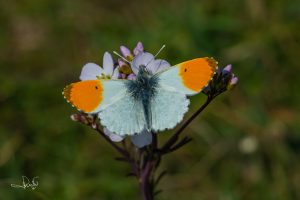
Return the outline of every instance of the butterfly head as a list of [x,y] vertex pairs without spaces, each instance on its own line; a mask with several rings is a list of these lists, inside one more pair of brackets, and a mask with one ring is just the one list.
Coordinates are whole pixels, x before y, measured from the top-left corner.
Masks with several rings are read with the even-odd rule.
[[150,76],[151,75],[146,66],[144,65],[140,65],[139,67],[138,76],[141,76],[139,77],[144,76]]

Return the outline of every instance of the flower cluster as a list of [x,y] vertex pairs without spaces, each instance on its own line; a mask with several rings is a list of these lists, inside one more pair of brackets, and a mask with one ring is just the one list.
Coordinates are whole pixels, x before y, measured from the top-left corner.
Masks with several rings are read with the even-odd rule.
[[233,89],[238,82],[238,77],[233,74],[232,71],[232,65],[230,64],[228,65],[222,69],[223,68],[218,68],[212,80],[212,81],[209,82],[208,86],[204,88],[202,92],[208,96],[212,98],[226,91],[226,90],[230,90]]
[[[146,67],[147,71],[151,73],[151,74],[155,74],[171,66],[166,60],[157,59],[150,53],[144,51],[144,47],[142,43],[138,42],[135,48],[131,51],[125,46],[120,46],[120,50],[121,54],[119,59],[115,62],[114,62],[111,54],[107,52],[104,53],[103,60],[103,68],[94,63],[87,63],[83,68],[80,76],[80,80],[85,80],[108,79],[123,79],[134,80],[139,71],[138,67],[142,65]],[[131,136],[131,140],[134,145],[140,148],[149,144],[152,142],[152,135],[147,131],[143,131],[135,135]],[[104,128],[103,131],[111,140],[115,142],[119,142],[123,140],[124,136],[117,135],[106,128]],[[71,118],[76,121],[77,118]]]

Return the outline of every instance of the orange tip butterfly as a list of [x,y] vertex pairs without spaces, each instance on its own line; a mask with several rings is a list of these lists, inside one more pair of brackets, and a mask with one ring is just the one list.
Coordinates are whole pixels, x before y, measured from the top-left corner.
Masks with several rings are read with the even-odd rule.
[[212,58],[198,58],[187,61],[165,69],[155,74],[150,72],[145,65],[135,66],[135,60],[141,59],[147,53],[140,53],[134,59],[131,64],[137,71],[137,75],[135,80],[119,79],[94,79],[90,78],[93,73],[100,73],[97,66],[90,65],[83,70],[81,76],[82,81],[70,84],[64,88],[63,94],[66,100],[82,112],[93,114],[97,114],[100,120],[101,124],[109,130],[121,136],[138,134],[144,130],[157,132],[173,128],[182,120],[184,115],[188,110],[189,100],[186,96],[191,96],[199,93],[209,82],[212,78],[217,68],[217,62]]

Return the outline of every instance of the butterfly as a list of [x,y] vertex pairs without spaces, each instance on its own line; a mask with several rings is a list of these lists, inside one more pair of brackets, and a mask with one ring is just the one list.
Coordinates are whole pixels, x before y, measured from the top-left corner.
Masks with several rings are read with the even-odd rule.
[[[200,93],[202,89],[206,86],[212,78],[217,68],[217,62],[212,58],[205,57],[189,60],[163,70],[155,74],[148,70],[146,63],[138,65],[136,61],[142,58],[143,53],[137,55],[131,63],[132,67],[137,73],[135,80],[119,79],[105,79],[85,80],[71,84],[65,87],[63,93],[65,99],[80,111],[91,114],[97,114],[100,120],[101,124],[109,130],[121,136],[137,134],[145,130],[157,132],[173,128],[182,120],[184,115],[188,110],[189,100],[186,96],[191,96]],[[82,71],[81,77],[88,77],[96,73],[95,69]]]

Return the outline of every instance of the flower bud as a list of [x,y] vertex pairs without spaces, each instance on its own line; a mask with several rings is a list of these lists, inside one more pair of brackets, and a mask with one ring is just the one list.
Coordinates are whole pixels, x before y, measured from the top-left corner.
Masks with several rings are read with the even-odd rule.
[[223,69],[223,73],[229,72],[229,74],[232,70],[232,65],[230,64],[228,65]]
[[237,77],[233,75],[233,76],[229,82],[227,86],[227,89],[230,90],[231,90],[237,85],[238,81],[238,77]]
[[79,122],[85,124],[89,124],[89,121],[85,115],[81,114],[73,114],[69,117],[74,121]]
[[142,43],[140,42],[139,41],[134,49],[134,51],[133,51],[135,56],[144,51],[144,48]]

